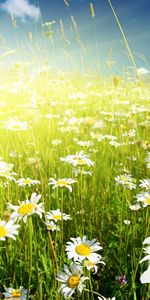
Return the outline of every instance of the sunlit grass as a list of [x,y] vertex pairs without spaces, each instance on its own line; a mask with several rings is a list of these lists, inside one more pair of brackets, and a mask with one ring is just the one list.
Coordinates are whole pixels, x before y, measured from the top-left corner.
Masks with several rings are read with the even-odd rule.
[[[101,254],[105,263],[99,265],[97,274],[92,273],[81,296],[77,295],[72,299],[96,299],[100,294],[118,299],[148,299],[148,287],[140,283],[140,276],[144,270],[144,264],[139,264],[142,257],[142,243],[149,233],[148,206],[135,211],[128,207],[135,202],[135,196],[142,191],[139,185],[141,179],[149,178],[149,170],[146,166],[145,159],[149,150],[149,88],[139,86],[138,82],[123,80],[114,85],[113,78],[103,81],[97,76],[90,74],[85,75],[61,72],[53,74],[46,68],[37,73],[36,69],[24,68],[18,70],[14,68],[3,74],[3,83],[1,83],[1,127],[0,134],[1,142],[0,153],[3,161],[13,165],[11,179],[6,176],[1,176],[1,220],[8,220],[12,210],[8,209],[7,203],[15,205],[31,197],[32,192],[42,195],[41,200],[44,204],[45,213],[58,209],[71,216],[71,220],[57,222],[60,231],[49,231],[46,226],[44,214],[41,220],[35,213],[26,223],[20,222],[19,234],[14,242],[8,238],[5,242],[1,241],[1,277],[0,284],[2,293],[9,286],[17,288],[22,285],[27,289],[30,288],[29,292],[31,299],[64,299],[58,292],[58,284],[56,280],[56,273],[63,268],[64,263],[69,264],[65,251],[65,244],[72,237],[87,235],[89,240],[95,238],[99,241],[103,249]],[[82,152],[92,161],[93,165],[87,164],[80,160],[75,172],[71,164],[62,161],[59,159]],[[65,186],[53,189],[49,182],[49,178],[72,178],[78,181],[72,187],[72,193]],[[122,174],[131,174],[135,181],[136,188],[132,189],[116,183],[115,178]],[[27,178],[40,181],[40,184],[20,186],[16,181],[21,178]],[[124,285],[118,278],[123,275],[127,277]],[[21,122],[16,126],[16,120]],[[90,174],[84,174],[85,170]]]
[[[27,47],[31,56],[29,60],[24,59],[24,49],[9,49],[1,55],[2,62],[10,56],[10,63],[1,68],[0,81],[0,198],[0,298],[13,299],[35,299],[39,300],[68,299],[97,300],[101,299],[138,300],[149,300],[149,268],[143,253],[149,254],[149,233],[150,181],[149,177],[150,161],[150,141],[149,137],[150,121],[150,104],[149,71],[144,68],[138,69],[122,27],[111,2],[108,1],[122,35],[128,53],[135,71],[130,74],[128,69],[122,75],[113,75],[113,67],[112,48],[107,62],[110,73],[106,78],[100,74],[101,61],[95,27],[95,9],[92,1],[89,6],[93,27],[96,57],[92,60],[98,64],[88,65],[88,53],[87,48],[82,41],[76,20],[69,10],[69,1],[64,1],[70,15],[71,29],[79,52],[78,63],[81,68],[79,72],[68,46],[69,42],[62,19],[58,31],[58,35],[62,45],[60,52],[70,71],[57,71],[50,67],[50,57],[45,45],[49,46],[55,58],[57,54],[53,29],[56,21],[41,22],[41,34],[38,38],[44,49],[34,41],[34,33],[29,32],[29,39]],[[46,57],[40,61],[38,55],[40,51],[45,51]],[[16,52],[20,59],[17,63],[11,58]],[[13,19],[17,37],[17,20]]]

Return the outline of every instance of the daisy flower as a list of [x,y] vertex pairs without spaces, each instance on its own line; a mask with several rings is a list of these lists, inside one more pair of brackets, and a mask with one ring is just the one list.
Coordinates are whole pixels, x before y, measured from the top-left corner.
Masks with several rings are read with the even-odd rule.
[[40,217],[40,218],[42,217],[42,213],[44,213],[43,203],[38,203],[41,197],[41,195],[36,195],[36,193],[32,193],[30,200],[27,199],[27,200],[21,202],[20,201],[18,206],[10,204],[7,206],[15,211],[12,213],[10,218],[13,219],[17,219],[19,220],[23,219],[23,222],[26,223],[28,216],[30,216],[34,214],[38,214]]
[[96,263],[89,261],[91,260],[86,259],[88,260],[84,260],[84,266],[88,269],[86,270],[93,271],[94,271],[94,274],[96,274],[98,269],[98,265],[99,263],[106,264],[100,259],[96,261],[98,262],[94,262]]
[[89,159],[89,155],[85,155],[83,151],[79,151],[81,152],[78,152],[74,155],[69,155],[64,158],[60,158],[61,161],[66,162],[73,165],[74,167],[79,166],[84,166],[86,165],[90,167],[90,166],[94,166],[94,162],[91,161],[91,159]]
[[116,141],[110,141],[109,144],[115,147],[118,147],[122,145]]
[[147,255],[140,261],[140,263],[144,261],[148,260],[149,264],[150,262],[150,236],[148,237],[144,240],[143,245],[147,245],[145,244],[149,245],[145,248],[144,247],[144,251]]
[[81,168],[73,168],[73,172],[76,177],[79,175],[79,174],[92,176],[92,172],[90,171],[86,171]]
[[150,190],[150,179],[144,179],[139,181],[141,182],[139,186],[142,188],[145,188],[146,190]]
[[101,295],[101,296],[96,299],[99,300],[115,300],[116,298],[115,297],[111,298],[105,298],[105,297]]
[[116,183],[122,185],[124,188],[129,189],[131,190],[136,188],[135,179],[131,177],[133,176],[129,174],[124,173],[126,174],[122,174],[116,177],[115,178]]
[[101,134],[92,132],[91,131],[90,135],[92,139],[95,139],[99,142],[103,141],[105,138],[105,136]]
[[64,187],[68,189],[69,189],[70,192],[72,192],[72,189],[71,184],[76,183],[77,181],[71,178],[63,178],[56,180],[54,178],[50,178],[49,181],[49,185],[53,185],[52,189],[53,188],[54,189],[58,187],[62,188]]
[[133,203],[135,204],[130,205],[132,204],[129,205],[130,210],[135,211],[139,210],[141,207],[138,203]]
[[147,270],[141,275],[140,280],[142,284],[149,283],[150,283],[150,265],[149,265]]
[[14,165],[10,163],[10,164],[7,163],[3,161],[0,161],[0,177],[3,177],[7,179],[15,179],[11,176],[13,175],[17,175],[15,174],[17,173],[11,172]]
[[29,186],[37,184],[41,183],[40,182],[39,180],[35,180],[28,178],[21,178],[17,180],[16,183],[18,183],[19,186],[24,186],[22,187],[26,186]]
[[19,225],[15,225],[13,220],[9,220],[8,222],[4,221],[1,220],[0,223],[0,239],[1,241],[5,241],[7,237],[8,238],[12,238],[14,240],[16,239],[15,235],[18,235],[18,231],[16,230],[21,226]]
[[16,300],[26,300],[27,296],[27,290],[22,287],[24,286],[20,286],[19,289],[15,289],[8,287],[10,288],[5,288],[5,292],[3,294],[5,298],[5,299]]
[[131,223],[131,221],[129,220],[125,220],[127,219],[123,220],[124,224],[126,225],[130,225]]
[[47,213],[45,217],[46,217],[46,220],[54,220],[55,222],[63,220],[69,220],[71,219],[70,215],[68,215],[64,213],[61,212],[60,209],[56,209],[58,210],[49,210],[51,211]]
[[83,238],[78,237],[76,238],[71,238],[71,242],[67,242],[66,247],[66,249],[65,249],[67,253],[68,259],[74,259],[74,261],[82,261],[87,258],[90,262],[95,263],[100,259],[101,259],[101,255],[94,253],[103,248],[99,245],[99,242],[96,242],[96,239],[90,240],[92,241],[87,240],[86,236],[83,236]]
[[58,230],[59,232],[60,228],[57,226],[56,225],[52,220],[51,222],[47,221],[46,220],[45,224],[47,227],[47,229],[53,231]]
[[64,265],[64,272],[58,272],[56,279],[60,282],[62,283],[62,284],[59,290],[63,294],[65,298],[70,297],[71,297],[73,293],[77,290],[81,293],[83,289],[86,286],[82,283],[86,280],[90,278],[83,276],[82,275],[83,271],[82,270],[82,266],[76,265],[78,264],[71,263],[70,268],[69,269],[67,265]]
[[58,139],[56,139],[52,141],[52,144],[57,146],[58,145],[62,143],[62,141]]
[[10,118],[5,125],[5,127],[7,130],[16,131],[26,131],[28,128],[28,123],[26,121],[24,122],[21,121],[16,118]]
[[150,236],[148,237],[143,241],[143,245],[147,245],[145,244],[149,245],[145,248],[144,247],[144,251],[147,255],[139,262],[142,263],[144,261],[148,261],[148,269],[141,275],[140,280],[142,284],[146,283],[150,283]]
[[144,207],[148,207],[146,206],[150,205],[150,192],[141,192],[141,193],[136,195],[137,201],[138,202],[142,202],[143,206]]
[[92,146],[93,146],[93,144],[90,140],[86,141],[79,140],[75,138],[74,139],[74,140],[76,143],[82,147],[87,147],[88,148]]

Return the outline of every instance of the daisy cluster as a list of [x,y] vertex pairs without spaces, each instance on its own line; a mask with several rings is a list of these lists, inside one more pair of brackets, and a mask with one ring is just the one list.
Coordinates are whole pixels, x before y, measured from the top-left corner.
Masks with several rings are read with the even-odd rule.
[[[0,222],[0,241],[5,244],[8,250],[17,248],[13,242],[21,231],[21,226],[25,227],[28,235],[29,223],[33,218],[33,230],[35,238],[32,243],[33,252],[32,256],[37,259],[35,266],[30,266],[30,270],[34,275],[27,289],[16,282],[16,289],[3,287],[3,298],[24,300],[29,298],[29,293],[36,288],[32,281],[36,277],[39,284],[35,293],[38,297],[42,289],[44,290],[42,297],[47,297],[51,283],[53,291],[49,297],[58,297],[54,277],[58,281],[59,291],[64,298],[79,298],[91,293],[91,279],[102,274],[103,270],[100,265],[105,265],[103,258],[98,252],[103,249],[97,239],[90,239],[86,236],[80,236],[81,227],[88,226],[95,232],[102,230],[104,241],[108,242],[108,249],[105,260],[110,262],[105,266],[110,271],[105,273],[104,280],[96,283],[99,290],[109,289],[109,282],[105,281],[109,273],[114,280],[110,287],[116,283],[119,291],[114,287],[116,298],[106,298],[93,290],[93,299],[98,300],[114,300],[123,297],[129,297],[124,288],[128,285],[126,279],[134,270],[134,263],[127,266],[125,256],[138,262],[138,255],[139,245],[135,243],[135,259],[131,253],[126,253],[135,238],[145,226],[144,219],[148,224],[148,211],[150,203],[150,180],[149,176],[150,162],[150,144],[147,137],[150,124],[149,115],[149,109],[145,104],[150,96],[149,90],[144,93],[138,86],[134,87],[133,82],[129,80],[127,88],[119,76],[114,76],[112,89],[108,90],[106,82],[101,91],[95,87],[95,83],[89,81],[84,85],[74,87],[68,76],[61,72],[56,79],[49,75],[48,66],[43,67],[30,72],[31,88],[22,80],[17,80],[9,87],[9,91],[17,97],[23,94],[25,101],[17,104],[16,110],[12,112],[13,117],[6,116],[5,120],[1,122],[1,128],[11,140],[9,154],[13,163],[6,162],[0,156],[0,176],[2,189],[8,183],[7,195],[10,202],[7,207],[6,214]],[[143,285],[149,283],[150,273],[150,240],[148,236],[143,243],[143,249],[146,256],[141,260],[141,268],[145,267],[143,263],[148,263],[148,267],[140,276],[140,280]],[[64,222],[72,220],[72,215],[65,213],[64,206],[76,213],[77,220],[75,220],[76,230],[75,236],[65,243],[65,251],[63,242],[67,236],[64,227]],[[23,114],[16,118],[17,112],[25,110],[29,116],[28,121]],[[40,95],[38,83],[34,90],[35,80],[41,81],[43,75],[43,79]],[[13,192],[20,195],[20,200],[13,202]],[[57,94],[49,94],[49,89],[59,91],[60,100]],[[21,174],[16,178],[17,173],[13,172],[14,164]],[[0,102],[0,108],[7,109],[7,103]],[[44,28],[49,28],[53,22],[44,23]],[[141,99],[141,104],[134,103],[135,95],[137,99]],[[24,251],[30,254],[27,241]],[[73,236],[72,228],[68,226],[67,231]],[[23,264],[19,255],[19,249],[16,260]],[[103,99],[108,100],[108,112]],[[13,278],[14,285],[17,276],[14,271]],[[54,260],[54,271],[50,270]],[[1,86],[1,91],[5,91],[6,87]],[[141,149],[144,156],[143,160],[139,149]],[[66,173],[61,174],[61,169],[65,169]],[[143,176],[143,166],[147,173]],[[47,200],[42,202],[42,194]],[[114,274],[119,269],[120,276]],[[32,172],[38,174],[34,178]],[[21,246],[21,238],[17,243]],[[112,201],[109,206],[109,196]],[[19,65],[20,70],[25,67]],[[65,94],[63,89],[67,85]],[[20,143],[20,150],[16,142]],[[127,199],[127,206],[123,201]],[[39,267],[38,274],[34,274]],[[139,70],[140,75],[144,70]],[[139,214],[134,212],[140,210]],[[44,234],[48,236],[47,241]],[[46,97],[42,96],[47,92]],[[42,226],[37,230],[38,225]],[[45,283],[45,278],[49,281]],[[40,131],[41,126],[44,130]],[[59,271],[57,272],[60,261]],[[15,186],[14,190],[10,190]]]
[[70,297],[78,290],[81,293],[84,288],[85,288],[85,284],[83,283],[85,280],[89,280],[89,277],[85,276],[84,275],[85,269],[90,270],[88,271],[93,270],[95,274],[96,273],[98,269],[98,264],[103,263],[101,264],[105,264],[102,259],[101,255],[96,252],[102,249],[102,248],[99,243],[94,239],[90,241],[91,240],[88,240],[86,236],[83,236],[83,238],[77,237],[78,238],[73,238],[69,239],[72,241],[67,242],[65,250],[69,261],[72,260],[69,267],[65,264],[64,266],[64,270],[59,272],[58,273],[56,279],[60,282],[62,283],[60,288],[59,290],[63,294],[65,298]]
[[73,174],[74,172],[75,176],[78,176],[78,174],[92,175],[90,174],[92,173],[88,170],[84,168],[89,167],[93,167],[95,163],[90,159],[90,155],[89,154],[85,154],[84,151],[80,151],[75,154],[71,155],[67,155],[66,157],[61,157],[60,160],[69,164],[72,165],[73,169]]
[[14,172],[12,172],[12,170],[14,166],[12,163],[7,163],[1,159],[3,159],[4,158],[0,157],[0,178],[4,178],[8,180],[14,180],[14,175],[16,175],[16,173]]

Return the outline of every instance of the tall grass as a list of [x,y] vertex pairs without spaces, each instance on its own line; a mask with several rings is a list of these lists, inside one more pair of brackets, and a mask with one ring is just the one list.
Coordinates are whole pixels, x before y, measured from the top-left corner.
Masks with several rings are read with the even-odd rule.
[[[26,223],[19,221],[20,226],[18,235],[15,241],[9,238],[5,241],[0,241],[0,292],[4,292],[5,287],[16,287],[23,286],[28,290],[27,299],[47,300],[64,298],[59,292],[59,284],[56,280],[57,270],[62,270],[63,264],[69,264],[65,251],[66,242],[72,237],[87,235],[89,240],[96,238],[103,247],[102,254],[105,264],[99,264],[97,273],[85,271],[90,279],[81,295],[77,294],[70,299],[87,299],[96,300],[98,296],[113,297],[122,300],[147,300],[149,296],[149,287],[140,283],[140,275],[144,272],[146,264],[139,264],[143,254],[142,242],[149,234],[149,207],[141,207],[136,211],[130,210],[129,205],[134,203],[135,196],[142,191],[139,185],[141,180],[149,177],[149,171],[145,159],[150,148],[149,139],[149,113],[150,91],[149,86],[144,82],[142,87],[136,79],[128,80],[111,77],[102,79],[99,75],[92,72],[85,74],[76,71],[72,72],[54,72],[49,69],[49,64],[37,69],[33,62],[26,65],[21,62],[7,68],[0,77],[0,95],[1,99],[0,108],[1,122],[0,137],[1,141],[0,150],[2,161],[13,164],[14,178],[10,180],[4,176],[0,175],[0,215],[2,220],[9,220],[12,212],[8,207],[8,203],[16,204],[29,198],[33,192],[43,195],[40,201],[44,203],[45,213],[59,208],[63,212],[70,215],[72,219],[59,222],[60,231],[48,231],[45,222],[45,214],[40,218],[35,214],[29,217]],[[60,158],[82,151],[95,163],[93,167],[86,168],[91,174],[84,174],[84,168],[80,170],[80,174],[76,177],[71,165],[61,161]],[[65,188],[53,189],[48,183],[50,178],[75,178],[78,182],[72,186],[72,192]],[[115,178],[122,173],[131,174],[136,182],[136,189],[131,190],[116,184]],[[7,128],[10,118],[14,120],[26,121],[28,125],[27,130],[12,130]],[[75,19],[72,15],[71,19],[80,49],[80,57],[83,61],[85,53]],[[41,181],[39,185],[20,187],[16,181],[20,178],[28,178]],[[66,40],[62,20],[60,26],[64,46],[63,50],[69,60],[73,60],[67,51]],[[112,5],[111,7],[124,38],[126,45],[135,68],[135,62]],[[124,285],[118,280],[121,275],[127,276]],[[30,32],[30,43],[33,38]]]

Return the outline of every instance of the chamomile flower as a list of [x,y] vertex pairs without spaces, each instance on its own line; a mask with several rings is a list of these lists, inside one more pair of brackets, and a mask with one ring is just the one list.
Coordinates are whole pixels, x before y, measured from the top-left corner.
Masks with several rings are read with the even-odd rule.
[[30,216],[34,214],[38,214],[40,217],[40,218],[42,217],[42,213],[44,213],[43,203],[38,203],[41,197],[41,195],[36,195],[36,193],[32,193],[30,200],[27,199],[27,200],[21,202],[20,201],[18,206],[10,204],[8,205],[9,207],[10,208],[14,210],[14,211],[11,215],[11,219],[15,219],[19,220],[23,219],[23,222],[26,223],[28,216]]
[[76,178],[79,174],[92,176],[92,172],[90,171],[83,170],[82,168],[73,168],[73,172]]
[[148,254],[140,261],[140,263],[144,261],[148,260],[149,264],[150,262],[150,236],[146,238],[143,243],[144,245],[147,244],[149,245],[145,248],[144,249],[144,253]]
[[140,280],[142,284],[149,283],[150,283],[150,265],[149,265],[147,270],[141,275]]
[[105,138],[105,136],[101,134],[93,132],[90,133],[92,139],[95,139],[99,142],[103,141]]
[[144,179],[139,181],[141,182],[139,186],[142,188],[144,188],[146,190],[150,190],[150,179]]
[[101,295],[101,296],[98,297],[97,300],[115,300],[116,298],[115,297],[111,298],[107,298]]
[[1,160],[0,163],[0,177],[3,177],[10,180],[14,179],[13,176],[14,175],[16,175],[16,173],[12,172],[12,169],[14,165],[10,163],[7,163]]
[[85,155],[83,151],[79,151],[81,152],[78,152],[74,155],[69,155],[64,158],[60,158],[61,161],[66,162],[70,164],[72,164],[73,167],[80,166],[86,166],[86,165],[90,167],[90,166],[94,166],[94,162],[90,160],[92,159],[89,158],[89,155]]
[[60,271],[60,273],[59,271],[56,278],[59,282],[63,283],[62,284],[59,290],[63,294],[65,298],[70,297],[71,297],[73,293],[77,290],[81,293],[85,286],[83,283],[86,280],[90,278],[81,275],[83,274],[82,266],[72,263],[71,264],[69,269],[67,265],[64,265],[64,272]]
[[135,204],[130,205],[132,204],[129,205],[129,209],[133,211],[136,211],[140,209],[142,207],[137,203],[133,203]]
[[72,192],[72,188],[71,184],[76,183],[77,181],[71,178],[63,178],[56,180],[54,178],[50,178],[49,181],[49,185],[53,185],[52,189],[53,188],[54,189],[58,187],[62,188],[64,187],[68,189],[69,189],[70,192]]
[[58,230],[59,232],[60,228],[52,221],[48,221],[48,219],[45,223],[46,226],[48,230],[53,231]]
[[146,206],[150,205],[150,192],[141,192],[141,193],[136,195],[137,201],[137,202],[141,202],[143,206],[144,207],[148,207]]
[[5,125],[5,127],[7,130],[16,131],[26,131],[28,128],[28,123],[26,121],[24,122],[21,121],[16,118],[10,118]]
[[105,297],[101,295],[101,296],[98,297],[97,300],[115,300],[116,298],[115,297],[111,298],[105,298]]
[[84,265],[87,269],[87,270],[95,272],[93,273],[96,274],[98,269],[98,264],[101,263],[105,265],[104,261],[101,260],[103,259],[100,259],[95,262],[91,262],[90,260],[86,259],[84,261]]
[[26,186],[30,186],[29,187],[32,185],[38,184],[41,182],[39,180],[35,180],[31,179],[29,177],[27,178],[21,178],[16,181],[16,183],[20,186],[24,186],[22,187]]
[[49,210],[51,211],[47,213],[45,217],[46,217],[46,220],[54,220],[55,222],[65,220],[69,220],[71,219],[70,215],[68,215],[64,213],[61,212],[60,209],[56,209],[58,210]]
[[145,244],[149,245],[145,248],[144,247],[144,251],[147,255],[139,262],[142,263],[144,261],[148,261],[148,269],[141,275],[140,280],[142,284],[146,283],[150,283],[150,236],[148,237],[143,241],[143,245],[147,245]]
[[20,286],[19,289],[7,288],[5,288],[5,292],[3,294],[5,298],[5,299],[16,300],[26,300],[27,296],[27,290],[22,287],[24,286]]
[[111,141],[108,143],[112,146],[116,147],[116,148],[121,146],[121,144],[116,141]]
[[126,174],[122,174],[116,177],[115,178],[116,183],[122,185],[124,188],[129,189],[131,190],[136,188],[135,179],[131,177],[133,176],[129,174],[124,173]]
[[96,239],[90,240],[92,241],[87,240],[87,236],[83,236],[83,238],[78,237],[76,238],[71,238],[71,242],[67,242],[66,247],[66,249],[65,249],[67,253],[68,259],[74,259],[74,261],[82,261],[87,258],[90,262],[95,263],[99,260],[101,259],[101,255],[94,253],[103,248],[99,245],[99,242],[96,242]]
[[143,241],[143,245],[148,244],[150,245],[150,236],[148,237]]
[[12,220],[7,221],[9,222],[1,220],[0,223],[0,239],[1,241],[5,241],[7,237],[8,238],[12,238],[14,240],[16,239],[15,235],[18,235],[18,231],[16,230],[21,226],[19,225],[14,224],[14,221]]
[[86,141],[79,140],[75,138],[73,139],[75,143],[76,142],[79,146],[86,148],[90,148],[89,147],[93,146],[93,144],[90,140]]
[[131,221],[129,220],[125,220],[127,219],[123,220],[124,224],[126,225],[130,225],[131,223]]
[[62,141],[58,139],[56,139],[52,141],[52,145],[55,145],[56,146],[62,143]]

